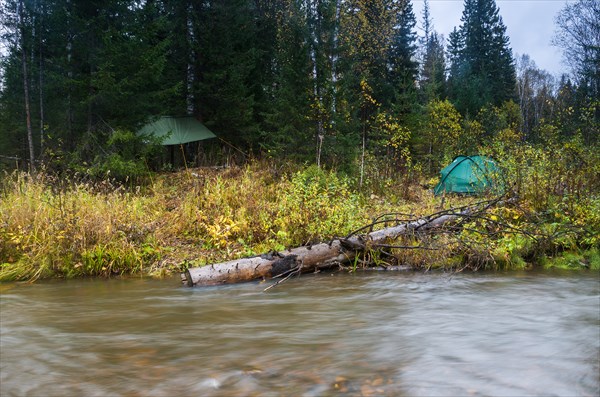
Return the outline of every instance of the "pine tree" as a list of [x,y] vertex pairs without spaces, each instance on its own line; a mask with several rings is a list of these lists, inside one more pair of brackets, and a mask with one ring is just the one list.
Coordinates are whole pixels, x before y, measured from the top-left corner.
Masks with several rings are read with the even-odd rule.
[[430,100],[444,98],[446,94],[446,73],[445,54],[443,42],[443,37],[436,32],[429,11],[429,2],[425,0],[423,11],[423,27],[424,35],[421,40],[421,69],[419,79],[419,86],[423,103],[428,103]]
[[0,3],[0,12],[3,16],[0,20],[1,26],[1,39],[8,53],[0,58],[2,69],[0,73],[1,77],[0,108],[0,151],[3,155],[17,158],[27,158],[27,133],[25,123],[23,79],[20,52],[18,3],[14,1]]
[[97,74],[93,81],[97,91],[96,100],[96,112],[115,128],[119,127],[134,130],[142,123],[147,122],[148,117],[168,114],[169,110],[164,101],[178,91],[176,88],[163,84],[168,69],[167,56],[171,40],[161,36],[167,31],[166,20],[160,16],[158,6],[152,2],[147,2],[139,9],[124,8],[118,11],[123,20],[118,24],[111,24],[106,28]]
[[416,20],[412,7],[412,2],[400,0],[391,2],[393,7],[391,10],[395,15],[395,22],[392,28],[392,33],[388,61],[390,70],[388,79],[394,90],[394,107],[399,114],[407,114],[416,103],[416,81],[418,73],[418,64],[416,60],[417,43],[417,35],[415,30]]
[[337,127],[344,135],[344,147],[358,147],[360,154],[360,183],[363,183],[365,158],[369,141],[370,130],[374,123],[376,115],[383,105],[388,108],[394,95],[394,88],[389,79],[390,66],[389,61],[390,48],[394,25],[396,21],[396,2],[389,0],[352,0],[343,3],[340,21],[340,42],[341,50],[339,66],[340,73]]
[[504,101],[515,98],[515,69],[506,29],[494,0],[465,0],[461,27],[451,33],[448,51],[451,63],[450,67],[451,97],[459,110],[463,113],[474,114],[482,107],[488,104],[499,105]]
[[427,101],[434,99],[442,99],[446,97],[446,73],[445,52],[443,42],[443,36],[433,32],[429,38],[422,69],[420,87]]
[[410,113],[416,101],[416,86],[417,64],[414,59],[416,50],[415,18],[410,2],[406,0],[380,0],[374,1],[354,0],[343,3],[340,34],[341,49],[340,70],[338,118],[338,128],[346,133],[348,139],[346,144],[352,140],[359,147],[361,184],[364,178],[365,159],[381,134],[381,121],[392,120],[392,124],[397,124],[396,115],[404,116]]

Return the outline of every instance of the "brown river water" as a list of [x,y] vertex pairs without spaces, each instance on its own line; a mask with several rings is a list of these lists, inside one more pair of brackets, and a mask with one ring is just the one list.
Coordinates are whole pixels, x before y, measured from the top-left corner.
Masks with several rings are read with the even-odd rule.
[[267,283],[248,283],[219,287],[183,288],[177,278],[159,280],[147,279],[78,280],[29,284],[0,284],[0,396],[166,396],[598,396],[600,392],[600,272],[480,273],[475,274],[366,272],[308,275],[292,279],[264,293]]

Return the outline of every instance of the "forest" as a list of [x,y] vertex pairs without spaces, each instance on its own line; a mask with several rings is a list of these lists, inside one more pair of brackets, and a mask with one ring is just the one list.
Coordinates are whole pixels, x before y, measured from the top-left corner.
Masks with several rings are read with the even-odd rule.
[[[321,189],[360,201],[373,196],[409,201],[428,200],[419,189],[430,189],[441,168],[458,155],[488,154],[497,160],[508,177],[511,193],[523,199],[522,214],[509,211],[515,222],[526,212],[533,223],[551,225],[553,240],[540,251],[593,250],[597,262],[600,224],[600,5],[594,0],[568,2],[556,17],[554,45],[562,49],[568,64],[560,77],[539,68],[527,54],[514,55],[495,0],[464,0],[462,19],[447,38],[437,32],[425,0],[422,15],[415,15],[411,0],[7,0],[1,3],[2,22],[0,92],[0,170],[4,170],[0,258],[4,271],[24,258],[35,264],[29,242],[36,240],[27,229],[25,212],[20,227],[10,213],[16,204],[56,200],[56,186],[71,180],[74,195],[89,184],[94,194],[109,184],[112,195],[155,189],[162,172],[172,170],[159,144],[135,134],[146,121],[163,115],[196,117],[219,138],[185,147],[185,167],[240,165],[238,189],[269,190],[269,182],[293,195],[300,186],[305,197]],[[359,222],[332,212],[338,230],[314,225],[314,233],[291,238],[303,224],[282,225],[276,216],[286,216],[282,205],[264,215],[274,220],[268,228],[263,220],[251,220],[232,206],[232,211],[199,216],[199,225],[188,225],[174,234],[190,234],[226,258],[279,245],[295,244],[341,232]],[[71,273],[78,274],[84,257],[95,263],[112,244],[98,245],[99,236],[82,243],[79,253],[67,255]],[[139,239],[122,237],[141,257],[158,255],[162,245],[150,240],[151,230],[142,225]],[[12,172],[15,168],[28,172],[34,198],[22,198],[25,175]],[[71,210],[74,223],[80,203],[68,209],[60,193],[60,218]],[[222,194],[231,195],[220,176],[207,176]],[[249,186],[251,169],[268,187]],[[345,203],[324,202],[325,206],[353,212]],[[286,198],[272,190],[268,207]],[[105,258],[96,269],[87,273],[106,273]],[[272,169],[270,177],[261,174],[260,167]],[[228,235],[236,248],[226,248]],[[287,200],[289,214],[297,209]],[[270,180],[280,175],[286,183]],[[52,259],[47,269],[58,269]],[[49,188],[53,199],[43,198]]]

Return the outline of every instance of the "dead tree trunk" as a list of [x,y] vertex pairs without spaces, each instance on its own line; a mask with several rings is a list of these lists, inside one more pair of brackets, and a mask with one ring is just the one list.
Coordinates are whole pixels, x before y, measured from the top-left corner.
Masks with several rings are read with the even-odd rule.
[[335,239],[328,243],[322,243],[310,246],[299,247],[276,253],[228,261],[206,266],[187,269],[181,276],[184,284],[188,286],[203,285],[215,285],[248,281],[286,275],[292,273],[306,273],[351,262],[360,253],[403,235],[407,235],[416,231],[423,231],[439,227],[445,223],[474,213],[474,207],[469,207],[453,213],[443,213],[375,231],[363,236],[357,236]]

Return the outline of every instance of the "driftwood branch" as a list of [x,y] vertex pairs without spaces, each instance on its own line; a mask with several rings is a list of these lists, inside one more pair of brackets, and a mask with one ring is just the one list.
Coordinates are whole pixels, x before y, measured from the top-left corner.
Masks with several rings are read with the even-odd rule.
[[344,238],[337,238],[325,243],[295,248],[269,255],[264,255],[228,261],[206,266],[186,269],[182,274],[182,282],[187,286],[206,285],[214,285],[280,277],[284,277],[277,284],[294,275],[333,267],[352,262],[356,256],[370,249],[387,248],[434,249],[429,247],[412,247],[396,246],[388,243],[401,236],[413,234],[417,232],[423,233],[442,227],[445,223],[472,215],[480,214],[484,210],[498,203],[500,199],[493,199],[457,209],[441,211],[427,217],[399,222],[393,226],[374,231],[364,235],[359,235],[359,231],[368,230],[381,223],[395,221],[376,218],[371,224],[357,230]]

